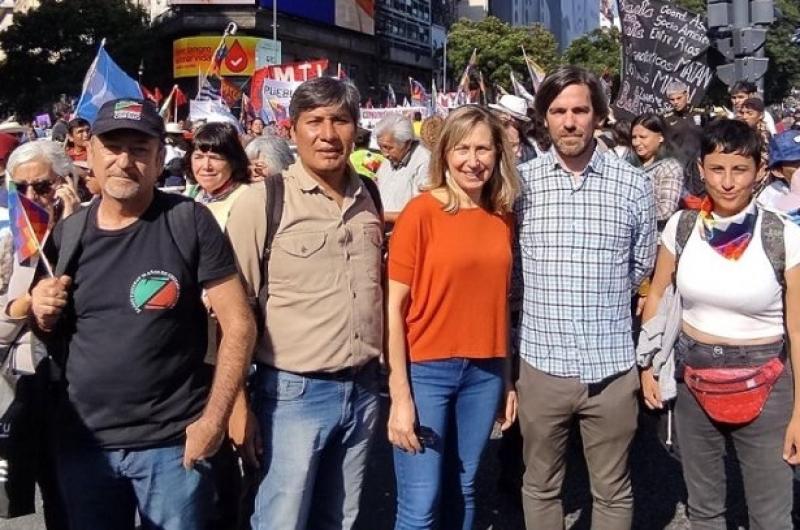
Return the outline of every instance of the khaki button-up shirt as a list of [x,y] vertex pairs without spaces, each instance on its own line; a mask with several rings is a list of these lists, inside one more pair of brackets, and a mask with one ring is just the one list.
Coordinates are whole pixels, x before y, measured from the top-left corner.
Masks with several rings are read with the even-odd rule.
[[383,299],[381,271],[382,228],[377,209],[356,173],[351,170],[342,208],[325,192],[298,160],[283,173],[285,193],[282,219],[274,239],[268,265],[269,277],[262,292],[258,293],[263,271],[262,257],[267,225],[265,210],[266,190],[264,184],[254,184],[235,204],[227,224],[227,229],[248,294],[265,308],[266,333],[259,340],[256,356],[259,361],[279,369],[298,373],[329,372],[363,365],[380,355],[383,339]]

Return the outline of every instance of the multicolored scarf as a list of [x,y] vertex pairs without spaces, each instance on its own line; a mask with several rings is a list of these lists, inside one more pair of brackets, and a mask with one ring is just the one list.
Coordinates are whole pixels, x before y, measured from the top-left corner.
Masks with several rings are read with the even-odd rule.
[[736,260],[742,256],[753,237],[758,212],[754,201],[743,211],[729,218],[722,219],[713,217],[713,200],[707,196],[701,204],[699,215],[701,222],[701,234],[704,240],[718,253],[729,260]]

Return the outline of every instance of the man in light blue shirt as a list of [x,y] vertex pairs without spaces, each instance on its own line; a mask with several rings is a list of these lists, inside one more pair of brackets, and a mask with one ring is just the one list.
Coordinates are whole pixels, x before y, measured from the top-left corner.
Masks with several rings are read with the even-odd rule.
[[632,526],[632,498],[627,455],[636,429],[638,380],[632,336],[630,306],[633,293],[652,270],[656,248],[656,229],[653,188],[648,176],[625,162],[597,150],[592,134],[609,111],[600,81],[586,70],[569,66],[552,73],[542,84],[536,98],[537,113],[544,118],[554,144],[550,152],[519,167],[524,188],[516,206],[518,229],[514,276],[516,297],[521,297],[521,322],[519,331],[520,373],[518,388],[526,470],[523,482],[523,501],[527,530],[563,528],[561,496],[568,434],[574,419],[580,427],[594,495],[592,527],[597,530],[624,530]]

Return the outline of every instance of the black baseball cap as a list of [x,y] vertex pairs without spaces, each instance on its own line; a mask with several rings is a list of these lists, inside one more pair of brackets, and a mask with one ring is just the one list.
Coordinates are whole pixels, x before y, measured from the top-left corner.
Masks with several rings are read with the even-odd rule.
[[122,98],[109,101],[102,105],[92,126],[92,134],[100,135],[117,130],[133,130],[162,140],[165,136],[165,124],[152,101],[132,98]]

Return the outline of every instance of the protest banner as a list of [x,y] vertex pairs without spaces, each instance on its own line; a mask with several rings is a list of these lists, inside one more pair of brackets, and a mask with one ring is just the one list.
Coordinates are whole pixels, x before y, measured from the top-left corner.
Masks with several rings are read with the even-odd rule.
[[329,64],[328,58],[319,60],[307,61],[266,66],[263,70],[266,70],[263,75],[270,78],[288,82],[303,81],[324,76]]
[[261,86],[261,91],[258,98],[258,106],[256,106],[255,98],[251,96],[251,106],[254,113],[258,116],[267,121],[273,121],[277,122],[289,118],[288,110],[291,99],[296,89],[300,86],[301,82],[290,82],[272,79],[264,79]]
[[[259,115],[269,121],[275,121],[270,114],[270,110],[264,100],[265,84],[267,80],[281,81],[287,83],[298,83],[310,79],[323,76],[328,66],[328,59],[308,61],[268,66],[255,71],[250,81],[250,96],[251,108],[255,115]],[[270,86],[277,87],[274,83]]]
[[360,124],[363,128],[371,129],[384,117],[391,114],[398,114],[407,116],[410,120],[415,112],[420,112],[423,118],[430,116],[431,109],[426,106],[399,106],[401,107],[378,108],[360,108],[361,121]]
[[620,91],[614,106],[615,117],[629,120],[644,112],[660,110],[668,106],[665,91],[668,84],[673,81],[683,81],[689,88],[690,104],[699,104],[713,76],[713,70],[708,65],[706,56],[709,45],[706,20],[701,16],[661,0],[619,0],[622,31],[623,63]]

